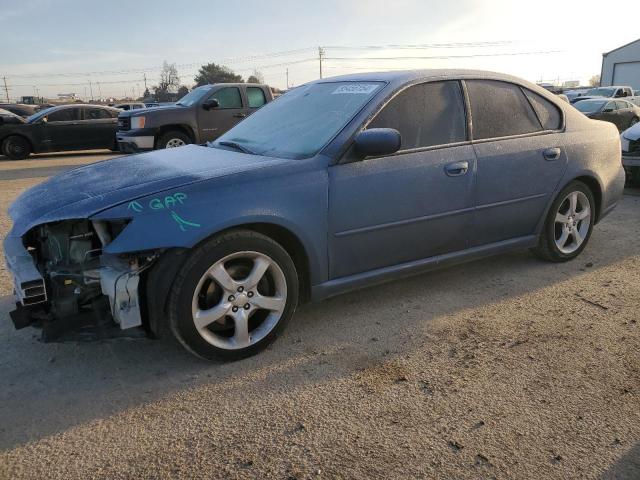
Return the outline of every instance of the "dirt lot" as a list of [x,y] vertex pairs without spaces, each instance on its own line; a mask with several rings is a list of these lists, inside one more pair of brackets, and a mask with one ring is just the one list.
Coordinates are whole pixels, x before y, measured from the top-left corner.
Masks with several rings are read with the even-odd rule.
[[[7,314],[13,304],[7,271],[0,271],[0,478],[120,479],[139,478],[433,478],[453,479],[640,478],[640,194],[630,191],[613,214],[597,227],[588,247],[578,260],[560,266],[540,262],[526,252],[505,255],[353,293],[316,305],[302,306],[283,337],[260,356],[229,364],[206,363],[193,358],[170,341],[123,340],[86,344],[40,344],[31,328],[15,332]],[[60,169],[107,157],[96,155],[59,155],[22,162],[0,162],[0,236],[9,229],[6,207],[21,191]]]

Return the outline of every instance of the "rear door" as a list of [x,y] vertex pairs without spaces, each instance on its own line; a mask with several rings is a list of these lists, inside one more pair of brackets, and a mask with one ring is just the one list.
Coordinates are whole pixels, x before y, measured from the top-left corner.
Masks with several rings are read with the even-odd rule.
[[86,139],[82,136],[81,115],[81,109],[78,107],[64,107],[49,113],[46,117],[46,122],[43,127],[43,137],[44,150],[52,151],[69,150],[87,147]]
[[631,104],[629,102],[621,100],[616,101],[618,117],[619,122],[618,127],[620,131],[625,130],[630,126],[631,120],[635,115],[634,111]]
[[248,115],[249,109],[244,101],[240,88],[236,86],[223,87],[214,90],[205,100],[214,99],[218,100],[218,107],[207,110],[201,107],[198,108],[198,124],[200,131],[200,137],[202,141],[210,141],[215,139],[224,133]]
[[110,110],[98,107],[83,107],[83,118],[81,122],[82,127],[82,135],[85,140],[86,148],[113,148],[115,144],[115,136],[117,128],[117,116]]
[[466,80],[471,110],[473,139],[477,160],[475,224],[471,241],[474,246],[482,245],[534,234],[536,226],[565,170],[567,159],[560,131],[563,127],[562,113],[554,104],[537,93],[508,82],[488,80]]

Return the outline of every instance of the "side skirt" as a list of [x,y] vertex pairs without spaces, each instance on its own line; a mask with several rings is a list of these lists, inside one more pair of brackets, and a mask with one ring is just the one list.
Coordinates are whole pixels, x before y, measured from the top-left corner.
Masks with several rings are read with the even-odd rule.
[[490,256],[510,251],[533,247],[537,245],[538,235],[529,235],[481,246],[474,247],[460,251],[449,253],[392,266],[377,269],[331,280],[311,287],[311,301],[318,301],[354,290],[383,283],[433,270]]

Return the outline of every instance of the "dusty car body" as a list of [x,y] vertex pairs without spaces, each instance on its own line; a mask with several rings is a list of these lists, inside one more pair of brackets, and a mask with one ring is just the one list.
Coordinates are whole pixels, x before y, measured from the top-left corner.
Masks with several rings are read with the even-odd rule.
[[[618,132],[612,124],[590,120],[563,101],[533,84],[510,76],[485,72],[435,70],[354,75],[321,80],[297,88],[271,102],[207,147],[194,145],[101,162],[66,172],[24,192],[9,209],[14,226],[4,242],[8,266],[15,279],[18,308],[11,314],[17,328],[34,323],[55,329],[72,317],[109,315],[122,329],[141,325],[156,336],[170,330],[190,351],[207,358],[236,358],[254,353],[271,342],[299,300],[319,300],[351,290],[446,265],[521,248],[536,248],[541,257],[556,261],[571,260],[583,250],[593,227],[613,209],[621,197],[624,181]],[[497,108],[515,109],[513,115],[501,115]]]

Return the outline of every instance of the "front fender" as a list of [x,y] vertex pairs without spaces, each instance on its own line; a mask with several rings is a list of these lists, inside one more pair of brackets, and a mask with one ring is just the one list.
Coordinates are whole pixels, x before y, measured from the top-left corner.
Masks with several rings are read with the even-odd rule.
[[141,198],[97,214],[92,219],[115,219],[130,218],[130,222],[118,236],[104,248],[104,253],[119,254],[170,248],[191,248],[220,231],[249,224],[272,224],[287,230],[296,236],[305,249],[309,262],[312,285],[327,280],[327,181],[326,170],[305,172],[293,177],[277,177],[213,188],[208,182]]

